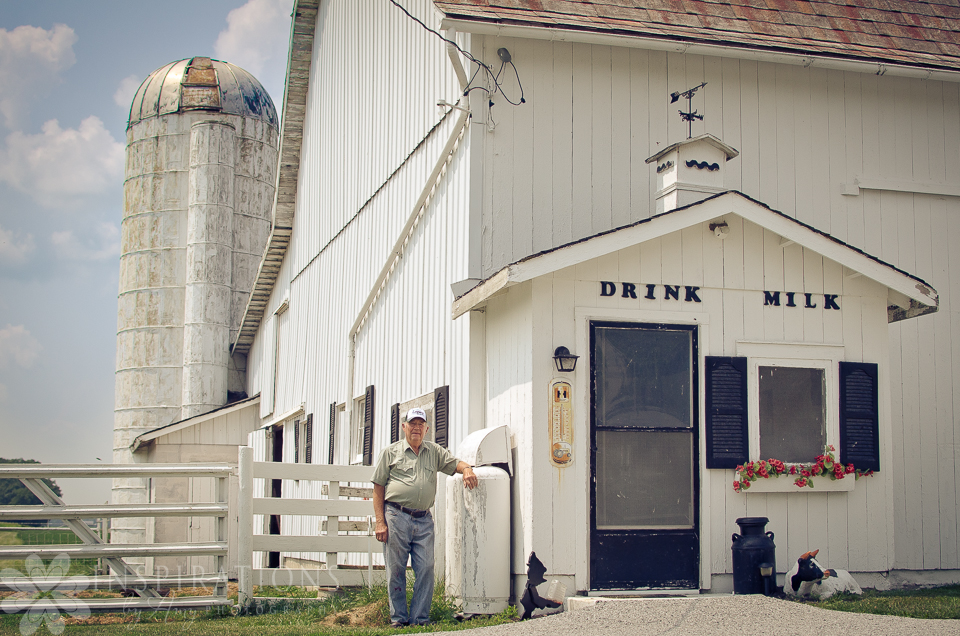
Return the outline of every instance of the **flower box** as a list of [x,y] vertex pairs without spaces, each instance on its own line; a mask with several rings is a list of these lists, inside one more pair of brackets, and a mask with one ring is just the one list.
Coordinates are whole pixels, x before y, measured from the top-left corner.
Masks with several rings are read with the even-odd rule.
[[735,492],[759,492],[763,493],[792,492],[805,489],[818,490],[825,492],[848,492],[854,490],[854,481],[861,476],[872,476],[873,470],[857,470],[852,463],[842,464],[835,457],[835,447],[826,445],[823,455],[818,455],[813,463],[801,464],[789,464],[777,459],[750,461],[738,466],[734,474],[733,488]]
[[751,482],[749,488],[741,490],[741,494],[766,493],[798,493],[809,494],[819,492],[849,492],[854,489],[856,478],[852,475],[848,475],[842,480],[833,480],[825,476],[809,478],[813,480],[813,487],[798,488],[794,483],[795,477],[788,475],[781,475],[781,477],[761,479]]

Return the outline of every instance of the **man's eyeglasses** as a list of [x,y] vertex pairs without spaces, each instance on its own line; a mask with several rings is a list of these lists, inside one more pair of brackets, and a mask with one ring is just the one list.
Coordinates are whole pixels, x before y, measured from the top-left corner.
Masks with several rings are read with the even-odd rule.
[[411,422],[407,421],[406,424],[411,427],[425,427],[427,423],[423,422]]

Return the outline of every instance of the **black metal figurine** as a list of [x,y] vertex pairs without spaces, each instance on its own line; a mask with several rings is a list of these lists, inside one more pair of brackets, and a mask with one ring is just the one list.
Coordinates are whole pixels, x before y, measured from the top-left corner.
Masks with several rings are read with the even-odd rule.
[[671,94],[671,104],[675,103],[681,98],[686,98],[688,102],[687,113],[682,110],[678,111],[682,120],[688,123],[688,139],[692,138],[692,121],[697,120],[703,121],[704,116],[696,111],[692,109],[692,98],[698,89],[706,86],[706,81],[692,88],[682,92],[675,92]]
[[546,568],[532,551],[527,562],[527,580],[525,585],[525,589],[520,602],[524,609],[521,620],[530,618],[534,609],[558,608],[561,604],[552,600],[541,597],[536,589],[538,585],[545,582],[544,574],[546,573]]

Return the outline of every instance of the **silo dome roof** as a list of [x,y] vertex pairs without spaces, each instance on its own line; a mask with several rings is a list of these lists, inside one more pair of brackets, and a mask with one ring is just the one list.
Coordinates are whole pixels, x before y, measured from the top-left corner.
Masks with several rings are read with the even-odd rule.
[[192,110],[209,110],[259,119],[278,128],[278,117],[273,101],[258,80],[245,70],[232,64],[204,57],[194,57],[170,63],[153,72],[140,86],[132,103],[128,121],[128,127],[151,117]]

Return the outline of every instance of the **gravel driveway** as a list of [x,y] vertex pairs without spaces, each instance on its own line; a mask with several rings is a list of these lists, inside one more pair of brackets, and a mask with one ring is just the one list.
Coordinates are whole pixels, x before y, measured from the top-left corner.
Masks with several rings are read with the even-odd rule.
[[593,636],[615,634],[643,636],[665,635],[716,636],[818,636],[826,633],[835,636],[851,636],[960,635],[960,620],[928,620],[824,610],[789,601],[779,600],[757,595],[692,597],[691,598],[619,600],[599,603],[591,607],[512,624],[470,630],[471,636],[553,636],[560,635]]

